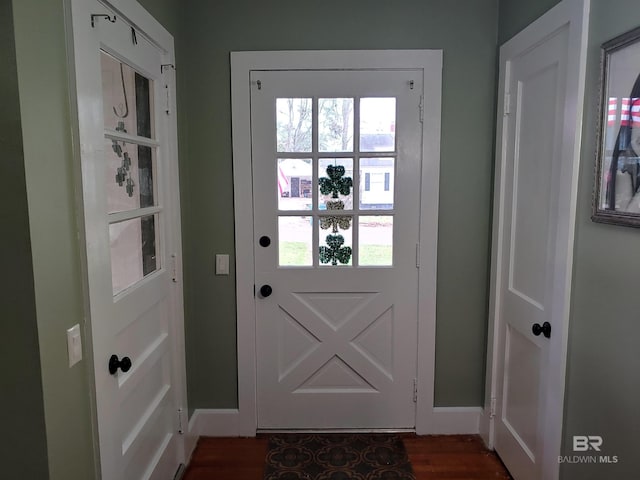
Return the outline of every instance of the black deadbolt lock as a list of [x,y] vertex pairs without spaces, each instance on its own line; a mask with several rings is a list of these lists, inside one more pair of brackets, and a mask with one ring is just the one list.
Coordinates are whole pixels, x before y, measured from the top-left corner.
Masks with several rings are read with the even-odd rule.
[[272,287],[269,285],[263,285],[262,287],[261,285],[260,292],[261,296],[265,298],[270,296],[272,293]]
[[264,247],[268,247],[271,243],[271,241],[269,237],[267,236],[262,236],[261,238],[260,236],[259,242],[260,246]]

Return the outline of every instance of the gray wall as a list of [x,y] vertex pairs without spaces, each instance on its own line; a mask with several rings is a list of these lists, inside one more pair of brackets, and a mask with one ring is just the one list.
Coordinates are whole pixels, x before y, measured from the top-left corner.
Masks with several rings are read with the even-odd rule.
[[24,154],[36,304],[50,479],[85,479],[93,477],[93,458],[86,362],[82,362],[70,369],[68,365],[65,329],[82,322],[82,284],[80,275],[74,193],[71,139],[64,28],[63,0],[17,0],[13,2],[17,62],[24,148]]
[[491,176],[494,112],[495,64],[497,29],[497,1],[455,0],[407,0],[401,3],[378,0],[327,0],[322,2],[278,1],[223,1],[192,0],[183,13],[182,43],[189,46],[179,51],[179,87],[183,100],[180,107],[188,125],[180,140],[187,150],[181,159],[186,287],[187,361],[190,408],[227,408],[237,406],[235,277],[214,277],[214,253],[234,253],[229,51],[246,50],[444,48],[444,75],[438,271],[436,374],[436,404],[443,406],[482,405],[485,355]]
[[[564,455],[572,455],[572,435],[601,435],[604,440],[602,455],[619,455],[618,465],[563,465],[562,480],[600,480],[604,478],[638,478],[640,467],[638,449],[640,434],[639,383],[640,361],[640,311],[638,307],[638,273],[640,269],[640,230],[627,227],[605,226],[590,221],[596,145],[596,133],[599,87],[599,47],[603,42],[640,25],[640,11],[637,0],[592,0],[581,165],[575,250],[575,260],[565,413]],[[636,68],[640,72],[640,59]]]
[[12,9],[11,2],[0,2],[0,57],[4,61],[0,73],[0,149],[2,153],[0,164],[0,178],[4,179],[0,193],[0,223],[2,227],[2,238],[0,252],[0,262],[4,271],[0,281],[0,303],[2,310],[2,333],[0,341],[0,423],[5,433],[0,441],[0,462],[3,474],[10,478],[48,479],[47,448],[45,430],[41,376],[29,230],[19,105]]
[[512,37],[559,2],[559,0],[499,0],[499,22],[498,45],[501,45]]
[[[638,450],[640,426],[638,373],[640,369],[640,350],[637,344],[640,337],[640,316],[638,308],[638,295],[634,290],[640,265],[640,231],[636,229],[603,225],[590,222],[595,160],[599,86],[600,44],[640,24],[640,11],[637,0],[592,0],[591,9],[582,146],[579,186],[567,379],[566,388],[563,455],[574,455],[572,448],[572,435],[601,435],[604,440],[602,454],[620,457],[616,465],[562,464],[561,480],[592,480],[637,478],[639,469]],[[550,0],[541,5],[523,0],[500,0],[500,39],[506,40],[557,1]]]

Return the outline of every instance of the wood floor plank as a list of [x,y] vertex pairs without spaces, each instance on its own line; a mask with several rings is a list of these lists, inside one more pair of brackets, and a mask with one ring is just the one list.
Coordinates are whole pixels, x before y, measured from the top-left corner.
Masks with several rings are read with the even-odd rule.
[[[429,436],[403,435],[403,440],[417,480],[507,480],[512,479],[496,454],[486,449],[480,437],[475,435]],[[199,441],[183,480],[262,480],[264,465],[268,441],[265,435],[254,438],[216,438],[202,437]]]

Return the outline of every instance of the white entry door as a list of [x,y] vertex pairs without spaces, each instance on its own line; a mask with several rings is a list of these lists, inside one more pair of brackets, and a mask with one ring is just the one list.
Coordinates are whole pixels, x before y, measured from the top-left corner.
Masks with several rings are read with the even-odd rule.
[[584,39],[582,32],[585,9],[582,0],[563,3],[505,45],[501,51],[501,90],[504,95],[504,115],[499,138],[499,160],[495,272],[493,301],[497,330],[495,448],[515,480],[550,480],[557,477],[562,417],[567,326],[569,303],[580,117],[578,103],[584,82]]
[[255,249],[257,380],[258,428],[316,429],[329,428],[413,428],[415,424],[414,384],[416,376],[418,283],[417,250],[419,235],[421,152],[420,95],[422,91],[422,74],[414,71],[269,71],[251,72],[251,116]]
[[[181,360],[176,356],[181,320],[182,292],[175,269],[175,261],[180,248],[175,145],[175,120],[167,92],[173,91],[173,71],[166,64],[172,64],[172,44],[152,34],[165,31],[136,4],[129,2],[117,11],[95,1],[78,0],[73,2],[73,11],[87,263],[101,472],[103,480],[172,479],[182,459],[181,440],[178,434],[178,408],[184,400],[183,394]],[[142,30],[143,24],[153,27],[151,31]],[[135,22],[124,16],[135,15]]]

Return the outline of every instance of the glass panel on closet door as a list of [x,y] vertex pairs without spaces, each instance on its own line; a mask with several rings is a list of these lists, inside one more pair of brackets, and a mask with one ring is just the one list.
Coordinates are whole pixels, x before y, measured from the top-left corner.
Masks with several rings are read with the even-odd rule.
[[108,213],[112,213],[155,206],[155,190],[156,152],[155,148],[106,138],[105,143],[105,184],[107,199],[107,207]]
[[125,134],[150,138],[154,138],[154,124],[153,81],[136,71],[129,65],[102,51],[101,60],[104,126],[105,130],[116,131]]
[[149,215],[111,224],[109,226],[112,279],[113,294],[115,295],[138,282],[151,273],[160,268],[160,262],[156,254],[157,243],[156,220],[157,216]]

